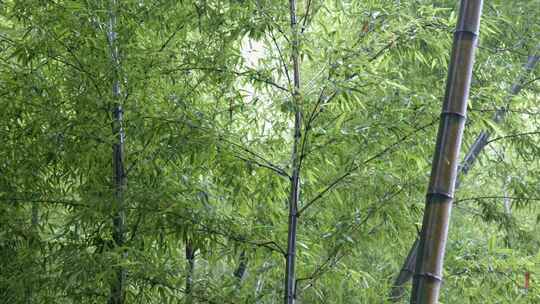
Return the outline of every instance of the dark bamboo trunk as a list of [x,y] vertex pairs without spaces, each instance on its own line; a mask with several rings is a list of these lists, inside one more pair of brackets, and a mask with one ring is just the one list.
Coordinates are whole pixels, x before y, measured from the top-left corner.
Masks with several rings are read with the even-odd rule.
[[[113,217],[113,240],[115,244],[115,247],[122,247],[125,243],[125,216],[123,195],[125,184],[124,163],[123,158],[124,160],[124,134],[122,126],[123,117],[121,105],[115,105],[113,112],[114,120],[114,131],[117,138],[117,143],[113,144],[113,159],[116,207],[115,205],[115,213]],[[115,271],[115,279],[111,287],[111,294],[109,300],[109,304],[120,304],[124,303],[126,272],[125,268],[118,266]],[[126,254],[122,253],[122,258],[126,258]]]
[[394,285],[391,291],[390,298],[393,301],[397,301],[402,298],[405,292],[404,284],[413,276],[415,268],[416,262],[416,258],[419,241],[418,237],[414,242],[413,246],[403,264],[394,284],[401,284],[399,285]]
[[195,252],[196,250],[191,239],[186,239],[185,252],[187,265],[186,280],[185,285],[186,303],[192,303],[193,299],[193,278],[195,267]]
[[298,174],[294,174],[291,186],[291,194],[289,204],[288,229],[288,243],[286,255],[286,266],[285,289],[285,304],[295,304],[295,267],[296,247],[297,225],[298,215],[297,217],[299,194],[299,181]]
[[[113,240],[116,248],[123,247],[125,243],[125,224],[124,193],[126,182],[124,159],[124,145],[123,112],[122,106],[120,105],[121,95],[119,75],[119,53],[116,44],[116,34],[115,30],[116,20],[116,1],[114,0],[111,3],[108,39],[109,45],[111,52],[113,67],[113,80],[112,91],[114,103],[112,107],[112,112],[113,120],[112,131],[117,141],[113,145],[113,175],[115,194],[115,202],[113,220]],[[111,290],[108,302],[110,304],[123,304],[125,297],[125,285],[127,274],[126,269],[121,266],[115,266],[115,277],[111,285]],[[122,259],[126,258],[126,252],[121,252]]]
[[425,211],[418,249],[417,258],[411,300],[413,304],[437,304],[442,278],[443,263],[451,210],[458,168],[458,160],[464,126],[475,51],[479,28],[482,5],[482,0],[461,0],[458,22],[454,36],[454,41],[441,117],[433,161],[430,181],[427,194]]
[[235,271],[234,272],[234,276],[239,282],[242,281],[243,278],[247,269],[247,258],[245,252],[245,250],[242,250],[239,257],[239,263]]
[[301,136],[302,116],[300,100],[300,78],[298,48],[298,33],[296,15],[296,0],[289,0],[291,29],[293,34],[292,43],[292,57],[294,85],[292,97],[294,102],[295,114],[294,129],[293,136],[292,167],[291,184],[289,202],[288,227],[288,239],[286,257],[285,281],[284,300],[284,304],[291,304],[295,303],[295,267],[296,245],[298,210],[298,205],[300,194],[300,161],[299,148]]
[[[404,295],[407,282],[412,278],[416,262],[416,258],[418,246],[418,237],[413,244],[401,268],[400,272],[394,281],[390,296],[392,301],[398,301]],[[458,177],[455,184],[456,189],[460,187],[461,178],[468,173],[475,163],[478,157],[488,143],[490,135],[489,130],[483,130],[477,137],[474,142],[470,147],[459,169]],[[535,53],[529,56],[527,62],[523,67],[523,71],[518,77],[512,86],[509,92],[508,99],[520,92],[527,75],[534,69],[540,58],[540,45],[538,45],[535,51]],[[506,114],[506,108],[501,108],[496,113],[493,118],[494,123],[500,123],[504,118]]]
[[[31,208],[31,215],[30,224],[31,232],[28,244],[30,250],[33,253],[40,250],[40,246],[39,225],[39,209],[37,203],[33,202]],[[29,304],[33,303],[33,297],[35,286],[35,280],[31,280],[25,283],[25,296],[24,303]],[[34,275],[39,279],[39,272]]]

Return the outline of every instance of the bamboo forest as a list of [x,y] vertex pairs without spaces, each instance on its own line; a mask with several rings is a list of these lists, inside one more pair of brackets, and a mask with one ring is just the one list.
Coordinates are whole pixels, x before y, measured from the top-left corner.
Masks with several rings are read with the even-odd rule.
[[0,303],[214,304],[405,303],[420,304],[455,303],[540,303],[540,0],[7,0],[0,1]]

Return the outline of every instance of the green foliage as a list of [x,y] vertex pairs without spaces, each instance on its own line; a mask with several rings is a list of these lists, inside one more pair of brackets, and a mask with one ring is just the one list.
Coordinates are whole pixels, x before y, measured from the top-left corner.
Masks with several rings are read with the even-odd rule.
[[[297,13],[300,25],[301,104],[291,101],[291,35],[287,2],[270,0],[118,1],[116,34],[121,64],[116,75],[107,38],[110,2],[106,1],[66,1],[10,0],[0,6],[0,266],[0,297],[7,303],[94,303],[107,301],[117,265],[127,269],[126,303],[187,303],[185,243],[191,239],[196,250],[191,303],[280,303],[282,295],[291,163],[293,113],[300,108],[304,114],[302,138],[301,197],[297,260],[297,298],[300,303],[385,303],[390,286],[419,227],[456,15],[456,1],[299,1]],[[533,303],[540,299],[538,217],[539,187],[538,68],[523,77],[521,94],[508,99],[509,88],[520,75],[527,56],[537,52],[540,13],[536,1],[492,1],[485,7],[463,150],[468,148],[480,130],[488,129],[493,136],[479,163],[462,182],[451,228],[441,303]],[[127,186],[125,193],[127,241],[123,247],[114,246],[112,234],[115,211],[112,159],[112,82],[120,77],[125,121]],[[496,124],[491,119],[499,107],[509,108],[504,123]],[[246,257],[247,269],[243,278],[234,277],[242,253]],[[532,273],[528,294],[522,289],[525,271]],[[512,214],[504,212],[504,196],[512,201]]]

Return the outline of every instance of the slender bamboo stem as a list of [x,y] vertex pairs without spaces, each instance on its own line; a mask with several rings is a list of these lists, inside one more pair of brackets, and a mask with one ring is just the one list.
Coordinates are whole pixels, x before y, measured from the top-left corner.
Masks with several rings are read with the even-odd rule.
[[[113,171],[115,195],[115,213],[113,217],[113,239],[116,247],[122,247],[125,243],[125,219],[124,194],[126,183],[126,179],[124,165],[124,145],[123,110],[120,103],[121,95],[119,71],[120,60],[118,48],[116,44],[116,33],[115,29],[116,23],[116,13],[117,5],[116,0],[112,0],[109,12],[109,22],[108,39],[113,65],[113,79],[112,92],[114,103],[112,107],[113,120],[112,131],[117,140],[113,145]],[[115,272],[115,279],[111,284],[111,290],[108,303],[113,304],[123,304],[125,299],[125,285],[127,274],[126,268],[117,265]],[[122,259],[127,258],[127,252],[122,252]]]
[[416,259],[419,241],[418,237],[414,242],[412,249],[409,252],[401,268],[400,272],[396,278],[392,289],[390,295],[390,300],[396,302],[404,296],[405,290],[402,286],[413,276],[416,263]]
[[442,278],[443,263],[451,210],[458,168],[458,158],[462,140],[462,136],[465,123],[466,111],[475,52],[480,22],[483,0],[461,0],[458,22],[454,36],[454,44],[449,69],[445,97],[442,109],[436,147],[433,160],[430,181],[427,194],[426,205],[418,249],[416,266],[411,299],[411,304],[437,304]]
[[288,245],[286,254],[285,287],[284,304],[295,304],[295,268],[296,246],[297,223],[298,217],[298,205],[300,194],[300,162],[299,147],[301,138],[302,120],[302,112],[300,99],[300,82],[298,38],[298,33],[296,13],[296,0],[290,0],[290,23],[293,36],[291,40],[292,48],[293,80],[294,87],[292,96],[295,107],[295,113],[293,137],[292,165],[291,184],[289,202],[288,229]]
[[246,273],[248,260],[246,254],[245,250],[242,250],[239,257],[239,263],[234,273],[235,278],[240,282],[241,282],[244,277],[245,273]]
[[186,280],[185,285],[186,303],[193,303],[193,278],[195,267],[195,248],[192,239],[188,238],[185,245],[185,250],[187,265]]

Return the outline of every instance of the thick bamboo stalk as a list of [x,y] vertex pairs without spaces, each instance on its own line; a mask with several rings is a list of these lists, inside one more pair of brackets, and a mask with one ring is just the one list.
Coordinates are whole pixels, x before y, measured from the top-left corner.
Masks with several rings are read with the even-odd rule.
[[458,169],[458,160],[465,120],[472,71],[479,28],[483,0],[461,0],[458,22],[454,36],[454,41],[441,117],[427,195],[426,205],[417,256],[417,262],[413,284],[411,303],[416,304],[437,304],[442,278],[443,263],[453,197]]
[[[404,295],[406,283],[412,278],[416,262],[416,257],[418,246],[418,238],[416,238],[400,270],[400,272],[394,281],[390,296],[393,301],[398,301]],[[477,158],[484,149],[488,142],[491,134],[489,130],[483,130],[476,138],[474,142],[470,147],[460,167],[456,183],[456,190],[460,186],[462,177],[467,174],[476,162]],[[540,58],[540,43],[536,48],[533,54],[528,56],[528,61],[523,65],[523,70],[516,79],[508,93],[508,99],[515,95],[519,94],[523,86],[525,79],[536,66]],[[508,110],[504,107],[496,111],[497,112],[492,119],[496,124],[502,122]]]
[[[119,67],[120,63],[118,47],[116,45],[116,34],[115,30],[116,22],[116,0],[112,0],[111,4],[109,24],[108,39],[113,65],[113,77],[112,92],[114,103],[112,108],[113,120],[112,133],[116,137],[116,141],[113,145],[113,174],[115,194],[115,213],[113,217],[113,240],[116,247],[122,247],[125,243],[125,224],[124,193],[126,182],[124,159],[124,145],[123,112],[122,106],[120,105],[121,93],[119,75]],[[127,274],[126,269],[121,266],[117,266],[115,272],[115,278],[111,285],[111,290],[108,303],[113,304],[123,304],[125,297],[125,285]],[[126,259],[126,253],[122,252],[122,258]]]
[[291,184],[289,202],[288,229],[288,245],[286,255],[284,302],[286,304],[295,304],[295,268],[296,246],[298,211],[298,205],[300,194],[300,160],[299,149],[301,137],[302,119],[302,114],[300,102],[300,81],[298,39],[298,33],[296,13],[296,0],[290,0],[290,17],[291,29],[293,34],[292,43],[292,57],[294,86],[292,95],[295,107],[295,116],[293,136],[292,167]]

